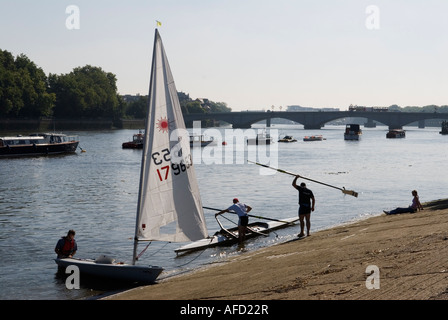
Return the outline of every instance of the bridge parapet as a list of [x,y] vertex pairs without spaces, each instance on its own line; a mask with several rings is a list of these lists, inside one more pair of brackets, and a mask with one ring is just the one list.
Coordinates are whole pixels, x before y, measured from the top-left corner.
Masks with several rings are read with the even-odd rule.
[[264,112],[249,111],[245,112],[212,113],[196,114],[190,114],[184,115],[185,121],[190,122],[188,121],[211,119],[224,121],[230,124],[235,128],[250,128],[252,124],[266,119],[268,126],[273,118],[279,118],[291,120],[304,125],[304,129],[321,129],[326,123],[343,118],[365,118],[371,121],[376,121],[388,126],[391,129],[397,129],[414,122],[419,121],[419,127],[424,127],[424,120],[429,119],[448,119],[448,113],[399,112],[351,111],[332,111],[326,112],[322,111],[300,112],[289,112],[285,111],[281,112]]

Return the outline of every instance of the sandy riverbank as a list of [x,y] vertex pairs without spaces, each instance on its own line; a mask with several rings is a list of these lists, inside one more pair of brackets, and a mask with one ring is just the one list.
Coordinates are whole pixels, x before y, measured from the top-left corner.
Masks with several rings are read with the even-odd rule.
[[[188,300],[192,299],[215,300],[239,299],[244,300],[293,300],[297,299],[318,300],[362,300],[379,299],[426,300],[431,299],[448,300],[448,199],[424,203],[424,210],[414,214],[381,215],[351,224],[317,232],[304,239],[281,244],[240,255],[221,264],[198,270],[192,273],[167,279],[154,285],[141,287],[108,297],[103,299],[134,300],[148,299],[153,300]],[[366,270],[370,266],[374,267],[374,274],[367,274]]]

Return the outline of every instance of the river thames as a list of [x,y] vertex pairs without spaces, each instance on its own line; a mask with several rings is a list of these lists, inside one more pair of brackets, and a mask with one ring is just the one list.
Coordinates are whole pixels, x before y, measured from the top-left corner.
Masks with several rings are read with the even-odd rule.
[[[297,216],[297,192],[291,185],[293,177],[251,164],[247,160],[262,162],[319,181],[358,192],[357,198],[320,184],[305,181],[316,197],[316,209],[312,214],[312,232],[375,215],[398,206],[408,206],[411,202],[413,189],[418,190],[421,203],[447,197],[448,183],[448,168],[445,164],[448,154],[448,136],[439,135],[440,128],[427,128],[405,127],[406,139],[386,139],[387,127],[364,128],[361,141],[343,141],[344,126],[327,126],[319,130],[304,130],[302,125],[273,125],[271,133],[275,139],[290,134],[299,140],[294,143],[276,143],[271,146],[250,149],[241,138],[221,144],[231,133],[236,136],[245,132],[224,128],[203,129],[207,135],[218,137],[216,147],[194,148],[193,155],[203,206],[224,209],[232,204],[232,199],[236,197],[253,208],[252,214],[278,219]],[[141,150],[122,149],[120,144],[131,139],[136,130],[112,130],[108,131],[79,131],[63,133],[79,135],[82,152],[73,155],[0,159],[1,178],[0,187],[0,300],[17,299],[84,299],[117,289],[113,284],[81,282],[81,289],[67,289],[64,278],[57,274],[54,250],[57,240],[71,229],[75,229],[78,246],[77,258],[95,258],[102,254],[110,255],[119,261],[129,262],[132,258],[132,252],[141,158]],[[138,263],[163,266],[165,270],[159,278],[165,278],[244,253],[235,246],[215,248],[184,255],[177,256],[173,250],[184,243],[153,242]],[[297,225],[246,242],[245,250],[250,251],[292,239],[298,232]],[[209,236],[219,230],[213,211],[204,210]],[[303,142],[303,136],[322,133],[326,141]],[[235,226],[224,218],[223,223],[230,227]]]

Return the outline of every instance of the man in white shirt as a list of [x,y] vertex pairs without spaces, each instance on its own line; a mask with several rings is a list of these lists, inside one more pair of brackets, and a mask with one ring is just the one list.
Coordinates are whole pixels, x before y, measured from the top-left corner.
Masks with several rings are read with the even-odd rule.
[[248,223],[248,217],[247,213],[251,211],[252,209],[251,207],[245,204],[240,202],[237,198],[233,198],[233,205],[228,208],[217,213],[216,212],[216,216],[224,213],[227,212],[233,211],[234,212],[238,215],[239,219],[238,226],[238,237],[240,245],[245,239],[245,236]]

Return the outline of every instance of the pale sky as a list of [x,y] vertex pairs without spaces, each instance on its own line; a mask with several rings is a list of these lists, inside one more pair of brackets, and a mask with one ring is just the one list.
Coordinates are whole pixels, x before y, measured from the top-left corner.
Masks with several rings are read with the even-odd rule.
[[[317,108],[328,107],[347,109],[350,104],[369,106],[388,106],[394,104],[401,106],[448,105],[448,0],[185,0],[69,0],[0,0],[0,49],[9,51],[15,56],[23,52],[47,73],[63,74],[90,63],[116,75],[119,94],[147,94],[156,20],[163,24],[158,28],[164,44],[178,91],[189,93],[191,98],[207,98],[216,102],[224,102],[235,111],[267,109],[298,105]],[[65,12],[70,4],[79,8],[79,20],[72,14]],[[72,28],[79,21],[79,29],[67,28],[67,18]]]

